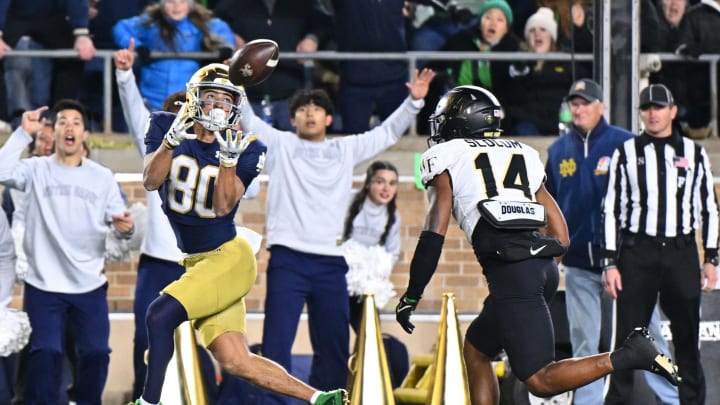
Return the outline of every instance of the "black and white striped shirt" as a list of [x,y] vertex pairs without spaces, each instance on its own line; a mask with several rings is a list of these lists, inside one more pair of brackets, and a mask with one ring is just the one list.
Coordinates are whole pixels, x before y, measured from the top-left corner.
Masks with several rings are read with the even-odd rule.
[[708,155],[702,146],[676,133],[667,138],[654,138],[644,133],[625,142],[616,149],[612,156],[608,187],[603,205],[604,248],[606,252],[617,252],[618,231],[623,231],[655,237],[664,237],[668,238],[692,234],[702,223],[702,234],[705,250],[716,250],[718,245],[718,207]]

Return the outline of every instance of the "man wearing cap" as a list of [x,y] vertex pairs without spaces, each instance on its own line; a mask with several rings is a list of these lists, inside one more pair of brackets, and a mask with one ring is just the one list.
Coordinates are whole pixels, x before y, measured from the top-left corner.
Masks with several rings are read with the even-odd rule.
[[[698,348],[701,289],[711,290],[717,282],[718,246],[718,207],[708,155],[705,148],[673,130],[672,121],[678,112],[671,93],[663,84],[652,84],[641,91],[640,98],[640,114],[645,130],[637,137],[625,142],[616,149],[611,160],[607,190],[603,206],[603,227],[604,233],[602,259],[604,290],[617,301],[617,334],[627,333],[635,325],[648,323],[658,295],[661,307],[669,319],[675,350],[675,356],[682,381],[679,388],[680,404],[705,404],[705,381]],[[632,390],[633,374],[618,371],[612,374],[606,404],[628,404]],[[705,256],[701,266],[695,237],[697,229],[701,229]]]
[[[609,125],[603,116],[605,107],[602,101],[602,90],[599,84],[589,79],[579,79],[571,85],[567,98],[572,116],[571,132],[558,138],[549,148],[546,166],[546,188],[558,203],[566,219],[570,235],[570,246],[562,261],[565,271],[565,294],[570,338],[574,357],[590,356],[599,353],[602,319],[610,314],[603,314],[603,299],[602,269],[600,265],[602,197],[605,193],[611,156],[616,147],[634,136],[631,132],[616,126]],[[574,401],[575,405],[598,405],[603,403],[604,383],[602,379],[575,390]],[[644,373],[648,383],[664,404],[678,404],[677,390],[663,378],[651,373]],[[660,350],[667,352],[667,344],[660,334],[659,317],[654,313],[653,321],[649,326],[650,333],[657,338],[657,345]]]

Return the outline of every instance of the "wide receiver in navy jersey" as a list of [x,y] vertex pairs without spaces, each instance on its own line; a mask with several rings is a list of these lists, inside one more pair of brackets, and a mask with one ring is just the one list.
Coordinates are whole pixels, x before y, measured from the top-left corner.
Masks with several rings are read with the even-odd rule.
[[[565,253],[569,241],[566,223],[555,201],[545,189],[543,165],[534,149],[516,140],[499,138],[503,111],[495,96],[485,89],[473,86],[461,86],[454,89],[439,103],[431,119],[433,146],[423,154],[421,172],[430,204],[426,221],[411,262],[409,286],[396,308],[396,318],[406,332],[412,333],[414,326],[409,320],[436,268],[451,215],[466,234],[487,279],[489,294],[479,315],[468,328],[463,349],[472,405],[497,404],[499,400],[498,382],[490,361],[503,350],[507,353],[513,373],[536,395],[547,397],[579,387],[619,369],[646,369],[658,373],[677,385],[676,369],[656,348],[644,328],[636,329],[617,351],[555,362],[553,330],[547,303],[557,289],[559,277],[555,259]],[[461,392],[453,402],[464,403]]]
[[256,262],[251,245],[243,238],[236,236],[234,217],[245,189],[263,168],[266,147],[254,137],[236,130],[239,120],[239,106],[245,101],[244,90],[229,82],[227,65],[211,64],[198,70],[188,82],[186,101],[177,113],[157,112],[150,115],[145,140],[147,147],[143,178],[146,189],[159,191],[164,209],[176,234],[179,247],[185,255],[183,263],[187,271],[180,279],[168,285],[148,309],[146,320],[149,342],[148,370],[143,394],[136,404],[159,404],[165,372],[173,352],[173,332],[183,321],[192,320],[204,343],[224,369],[265,389],[307,401],[313,404],[340,405],[347,395],[343,390],[320,392],[294,378],[277,364],[249,352],[245,338],[246,326],[244,297],[253,285],[256,277]]

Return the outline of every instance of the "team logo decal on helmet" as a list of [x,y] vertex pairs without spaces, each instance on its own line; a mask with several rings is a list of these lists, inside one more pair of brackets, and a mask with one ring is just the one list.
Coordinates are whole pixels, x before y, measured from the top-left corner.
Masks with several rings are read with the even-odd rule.
[[460,138],[471,138],[498,137],[502,132],[500,125],[504,115],[502,107],[497,99],[490,91],[478,86],[459,86],[447,93],[438,103],[434,112],[430,117],[431,135],[428,143],[433,144]]
[[[228,68],[225,64],[214,63],[205,66],[196,71],[187,84],[186,100],[188,104],[190,116],[205,128],[211,131],[220,131],[238,124],[240,120],[240,108],[245,96],[242,87],[234,85],[229,79]],[[232,96],[232,103],[202,98],[203,92],[209,89],[219,90]],[[206,114],[202,108],[205,103],[214,105]]]
[[254,72],[251,65],[248,63],[243,66],[243,67],[240,71],[243,77],[250,77],[252,76]]

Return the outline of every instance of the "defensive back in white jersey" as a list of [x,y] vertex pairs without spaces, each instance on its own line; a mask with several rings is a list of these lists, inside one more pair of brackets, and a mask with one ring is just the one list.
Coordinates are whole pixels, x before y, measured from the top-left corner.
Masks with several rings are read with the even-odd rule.
[[515,140],[499,138],[484,138],[480,139],[455,139],[434,145],[422,155],[421,178],[426,187],[434,177],[447,170],[451,179],[453,190],[453,215],[470,242],[476,224],[480,217],[478,203],[486,199],[523,202],[536,201],[535,195],[545,180],[544,166],[537,151],[531,147]]

